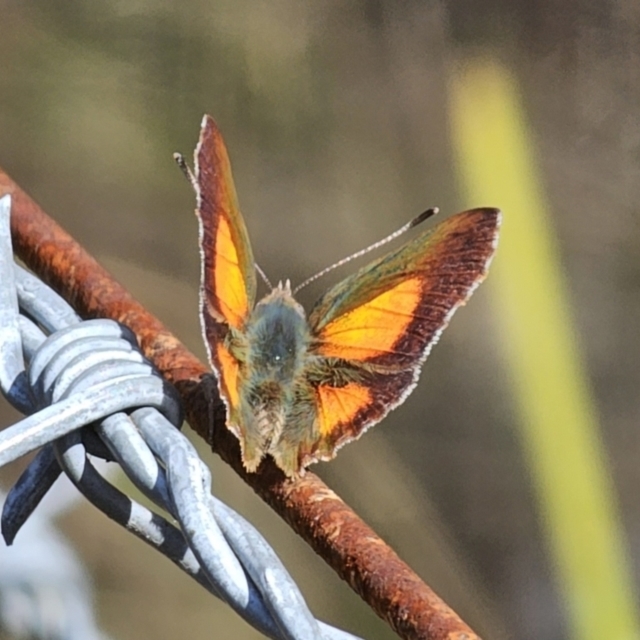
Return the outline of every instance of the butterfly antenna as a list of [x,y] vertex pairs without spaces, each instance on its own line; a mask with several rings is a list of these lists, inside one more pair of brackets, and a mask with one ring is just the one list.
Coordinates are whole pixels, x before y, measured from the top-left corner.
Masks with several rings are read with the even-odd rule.
[[198,192],[198,185],[197,180],[193,172],[182,154],[176,152],[172,155],[174,159],[181,170],[196,192]]
[[294,294],[316,280],[337,268],[372,251],[377,249],[400,236],[429,218],[438,213],[439,208],[430,208],[420,214],[397,230],[386,237],[363,249],[351,255],[344,258],[315,274],[294,288]]
[[270,281],[263,270],[262,269],[257,263],[254,263],[254,266],[259,275],[267,286],[268,288],[273,289],[273,287]]

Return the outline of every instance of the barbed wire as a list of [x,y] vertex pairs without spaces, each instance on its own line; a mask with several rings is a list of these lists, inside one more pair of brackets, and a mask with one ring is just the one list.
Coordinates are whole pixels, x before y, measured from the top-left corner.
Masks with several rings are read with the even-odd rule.
[[[243,618],[267,637],[290,640],[321,638],[328,640],[353,640],[357,637],[314,619],[299,590],[270,545],[252,525],[210,493],[211,475],[190,443],[179,431],[183,415],[177,393],[139,351],[131,330],[111,320],[81,320],[70,306],[40,280],[13,262],[10,232],[10,195],[0,199],[0,388],[9,402],[28,417],[0,432],[0,466],[39,448],[38,453],[7,495],[2,515],[2,534],[9,545],[61,473],[65,473],[85,497],[111,518],[162,553],[205,588],[229,604]],[[138,489],[177,520],[179,527],[120,492],[98,472],[89,456],[116,461]]]

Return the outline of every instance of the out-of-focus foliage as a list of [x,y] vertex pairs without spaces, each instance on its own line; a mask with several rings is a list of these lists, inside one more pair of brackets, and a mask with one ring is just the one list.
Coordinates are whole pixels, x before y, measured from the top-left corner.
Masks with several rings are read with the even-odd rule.
[[[0,164],[195,350],[203,355],[197,321],[198,260],[193,195],[171,158],[172,151],[191,153],[203,112],[212,113],[222,128],[230,151],[240,199],[258,261],[273,280],[289,277],[296,281],[378,238],[427,207],[438,205],[445,215],[468,205],[456,176],[447,95],[452,66],[483,52],[507,64],[519,86],[566,283],[580,345],[630,553],[632,577],[638,578],[640,512],[636,504],[640,479],[638,422],[640,279],[640,119],[640,16],[634,0],[598,4],[571,2],[327,2],[196,0],[165,2],[5,0],[0,8]],[[485,638],[569,638],[569,625],[524,450],[489,285],[483,285],[453,322],[426,363],[419,388],[398,411],[318,470]],[[100,623],[115,638],[162,638],[257,637],[232,613],[87,507],[64,523],[97,580]],[[318,616],[368,637],[392,638],[391,632],[214,457],[215,491],[250,517],[280,551]],[[322,280],[303,294],[308,304],[330,283]]]
[[567,612],[571,636],[579,639],[622,638],[639,636],[635,592],[626,549],[626,536],[618,516],[617,499],[607,464],[597,416],[580,353],[554,233],[534,158],[534,147],[519,98],[517,82],[504,65],[488,58],[467,61],[461,73],[452,73],[450,112],[461,180],[469,202],[478,200],[501,201],[507,216],[500,242],[500,254],[492,269],[498,323],[503,332],[503,349],[522,433],[522,440],[552,559]]

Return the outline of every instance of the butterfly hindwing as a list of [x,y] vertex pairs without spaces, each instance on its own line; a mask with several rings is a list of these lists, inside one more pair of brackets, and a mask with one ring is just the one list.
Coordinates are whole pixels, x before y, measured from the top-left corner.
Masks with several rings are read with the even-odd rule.
[[368,427],[379,421],[393,408],[403,401],[416,383],[422,362],[457,308],[464,303],[485,276],[496,246],[500,215],[496,209],[475,209],[449,218],[433,229],[361,269],[333,287],[317,302],[309,317],[313,340],[310,350],[314,354],[362,371],[362,381],[337,386],[331,382],[318,384],[316,398],[320,438],[310,459],[331,458],[335,448],[357,437]]
[[363,372],[360,382],[350,382],[344,385],[319,384],[315,389],[315,408],[316,414],[314,439],[299,443],[299,463],[302,468],[316,461],[332,459],[341,446],[359,437],[367,427],[377,423],[405,398],[415,384],[415,376],[413,370],[406,370],[392,374],[385,374],[374,372]]
[[222,395],[232,410],[238,401],[237,375],[238,364],[225,342],[229,330],[241,329],[253,306],[256,294],[256,278],[252,252],[246,228],[238,207],[237,198],[226,147],[214,120],[209,115],[203,118],[199,142],[195,152],[195,169],[197,200],[197,215],[200,227],[199,239],[202,263],[200,302],[201,318],[210,360],[218,374]]

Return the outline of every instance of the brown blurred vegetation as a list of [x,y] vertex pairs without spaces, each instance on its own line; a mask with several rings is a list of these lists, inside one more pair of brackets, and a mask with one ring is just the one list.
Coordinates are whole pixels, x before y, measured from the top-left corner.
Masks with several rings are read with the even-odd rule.
[[[198,256],[192,192],[171,160],[172,151],[192,152],[204,111],[216,117],[230,149],[240,200],[258,261],[272,279],[289,276],[295,282],[389,232],[427,206],[438,205],[447,215],[461,207],[449,140],[446,96],[447,68],[482,50],[509,62],[520,82],[572,295],[572,304],[616,484],[637,577],[640,568],[639,451],[640,321],[640,9],[635,0],[510,2],[491,0],[432,3],[415,0],[332,2],[189,0],[184,2],[0,0],[0,164],[198,354],[203,355],[197,319]],[[343,449],[336,461],[314,468],[485,638],[567,638],[566,623],[545,546],[506,385],[488,291],[483,287],[454,321],[426,364],[421,383],[407,403],[360,441]],[[182,576],[178,570],[85,505],[64,520],[64,529],[79,548],[97,582],[99,619],[115,639],[258,637],[228,609]],[[368,638],[392,638],[391,632],[228,470],[201,447],[214,468],[214,491],[259,526],[296,577],[317,616]],[[301,296],[308,305],[328,283],[322,281]],[[2,407],[4,425],[16,418]]]

